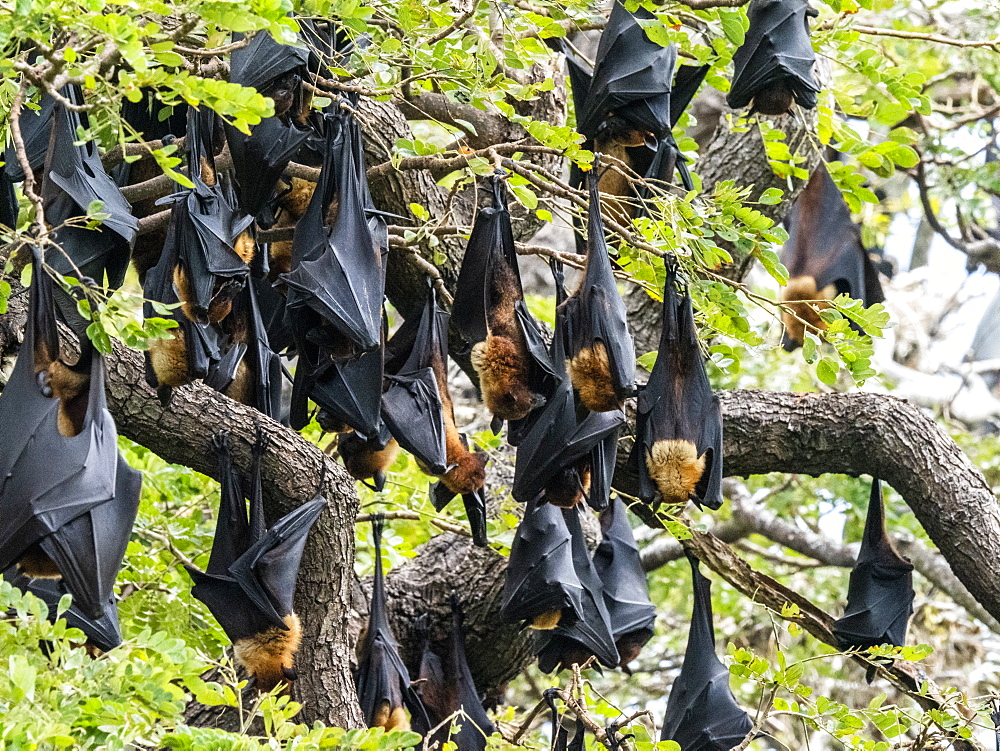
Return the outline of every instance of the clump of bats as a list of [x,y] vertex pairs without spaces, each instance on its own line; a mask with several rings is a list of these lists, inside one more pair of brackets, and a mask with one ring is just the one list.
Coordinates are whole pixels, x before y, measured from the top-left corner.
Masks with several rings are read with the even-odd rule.
[[[141,478],[117,453],[115,425],[105,405],[105,361],[89,340],[75,300],[97,281],[120,287],[131,257],[142,282],[145,314],[174,320],[173,337],[153,341],[146,355],[146,379],[166,405],[174,389],[198,381],[299,430],[315,415],[324,431],[338,433],[337,449],[350,474],[382,491],[400,447],[411,453],[429,478],[436,509],[461,496],[475,545],[487,546],[486,452],[474,450],[456,424],[448,380],[448,321],[474,370],[481,399],[517,450],[512,495],[526,507],[513,541],[501,615],[536,630],[539,665],[546,672],[589,661],[626,670],[652,636],[655,615],[624,501],[610,492],[626,399],[638,395],[636,438],[627,463],[646,504],[721,506],[722,413],[705,371],[688,286],[675,259],[665,261],[661,344],[647,384],[635,384],[636,356],[602,223],[601,193],[614,220],[623,223],[649,212],[649,191],[634,188],[627,171],[669,185],[676,171],[685,190],[696,187],[672,132],[710,66],[677,66],[677,49],[650,41],[643,26],[653,15],[615,3],[592,64],[564,40],[578,129],[597,156],[588,174],[574,164],[570,183],[589,190],[589,218],[576,235],[583,268],[577,288],[566,294],[561,263],[555,262],[556,326],[551,341],[525,305],[503,172],[489,179],[489,202],[478,210],[460,271],[451,317],[440,308],[434,288],[390,337],[383,303],[388,255],[387,215],[375,209],[368,186],[356,98],[335,98],[322,112],[314,108],[308,79],[351,53],[352,44],[332,22],[300,20],[300,44],[282,45],[262,31],[231,55],[231,79],[273,98],[276,114],[242,134],[206,108],[161,106],[153,89],[123,107],[123,119],[146,138],[182,142],[190,184],[164,199],[128,204],[119,186],[152,178],[151,159],[105,171],[88,126],[81,89],[71,84],[20,119],[28,166],[39,183],[56,252],[34,248],[29,318],[21,357],[0,396],[0,423],[7,432],[0,454],[0,565],[4,578],[48,602],[52,618],[63,593],[74,597],[65,618],[86,635],[86,648],[96,654],[122,642],[113,589],[138,507]],[[307,533],[327,505],[320,495],[266,526],[261,475],[268,444],[262,432],[250,448],[249,481],[236,472],[225,432],[212,436],[222,490],[214,542],[205,572],[189,566],[194,596],[206,604],[233,643],[235,660],[263,692],[293,682],[302,629],[292,605]],[[421,653],[409,672],[390,627],[381,558],[382,517],[374,519],[375,575],[368,627],[361,641],[356,684],[366,721],[371,727],[411,728],[434,740],[482,750],[493,730],[466,659],[463,606],[454,594],[447,639],[435,641],[429,613]],[[831,176],[821,166],[788,217],[786,349],[824,327],[820,306],[842,292],[871,303],[883,300],[876,270]],[[735,54],[729,106],[769,115],[815,107],[817,93],[806,0],[752,0],[746,41]],[[729,689],[727,672],[715,653],[709,583],[693,558],[694,608],[685,662],[671,691],[661,738],[694,750],[729,749],[753,727]],[[913,597],[909,566],[886,537],[880,485],[875,479],[862,547],[835,635],[844,650],[903,644]],[[0,222],[12,228],[19,219],[14,185],[26,177],[11,147],[0,172]],[[281,415],[282,355],[297,357],[288,413]],[[581,521],[588,507],[600,513],[601,541],[591,554]],[[138,219],[161,210],[170,212],[164,227],[137,237]],[[58,321],[72,330],[80,353],[71,364],[61,350]],[[321,170],[315,183],[285,174],[292,160]],[[274,227],[291,229],[292,240],[257,242],[258,231]],[[568,743],[565,728],[555,734],[557,748],[583,748],[583,725]],[[71,292],[53,282],[63,274],[85,282]],[[85,221],[95,200],[103,205],[99,223]],[[216,161],[226,147],[234,166],[223,172]]]

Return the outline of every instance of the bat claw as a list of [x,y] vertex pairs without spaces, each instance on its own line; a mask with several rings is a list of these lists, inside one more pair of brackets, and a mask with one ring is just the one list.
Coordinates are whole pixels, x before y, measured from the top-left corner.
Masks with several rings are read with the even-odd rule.
[[38,373],[36,377],[37,383],[40,391],[43,396],[50,398],[53,396],[53,390],[50,384],[50,375],[48,370],[43,370]]
[[172,387],[164,385],[162,385],[157,388],[157,396],[160,404],[163,409],[168,409],[170,405],[172,397]]
[[229,439],[229,431],[223,430],[212,435],[210,439],[210,444],[214,453],[218,454],[227,453],[229,450],[228,437]]

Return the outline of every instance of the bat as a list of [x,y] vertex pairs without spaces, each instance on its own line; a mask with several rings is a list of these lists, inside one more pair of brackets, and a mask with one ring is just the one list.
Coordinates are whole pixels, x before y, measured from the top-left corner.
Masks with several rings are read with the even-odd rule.
[[373,481],[370,487],[378,492],[384,490],[387,478],[386,473],[398,456],[400,445],[393,437],[380,435],[367,439],[353,431],[339,433],[337,448],[346,469],[353,477],[364,482],[369,480]]
[[18,220],[19,208],[17,197],[14,188],[14,183],[10,178],[7,170],[5,166],[0,166],[0,224],[11,229],[16,229]]
[[212,549],[206,571],[185,566],[193,581],[192,595],[205,604],[233,643],[235,659],[251,678],[251,683],[263,693],[298,679],[294,659],[302,638],[300,621],[293,608],[296,581],[308,532],[327,505],[326,499],[319,495],[284,516],[267,529],[264,517],[260,463],[269,443],[260,431],[252,448],[249,515],[240,479],[232,464],[227,431],[212,436],[211,447],[217,458],[221,485],[220,505]]
[[266,229],[273,225],[273,210],[269,211],[276,187],[284,171],[295,154],[310,135],[311,131],[293,122],[285,125],[279,117],[270,117],[252,127],[249,136],[228,123],[224,129],[233,161],[233,175],[238,188],[240,210],[258,219],[259,225],[267,212],[268,218],[261,226]]
[[726,104],[731,108],[738,109],[751,105],[751,111],[767,115],[780,115],[789,112],[794,102],[806,109],[815,109],[820,87],[814,76],[815,54],[811,44],[808,18],[817,16],[818,12],[809,6],[807,0],[753,0],[748,8],[749,26],[744,43],[733,55],[734,73]]
[[389,626],[381,556],[381,539],[385,517],[379,514],[372,519],[375,570],[368,626],[360,646],[359,665],[354,677],[360,706],[368,728],[381,727],[386,730],[410,730],[410,722],[406,713],[407,708],[417,722],[426,724],[426,716],[419,698],[412,687],[408,671],[399,654],[399,646]]
[[626,308],[617,287],[606,245],[600,211],[600,204],[596,162],[589,178],[590,199],[585,270],[578,288],[559,308],[566,321],[566,335],[570,377],[583,405],[595,413],[621,410],[626,398],[635,394],[635,352],[633,340],[628,328]]
[[304,118],[308,113],[312,97],[310,92],[302,86],[303,78],[307,77],[310,54],[308,47],[300,44],[290,45],[277,43],[268,32],[262,31],[255,34],[252,40],[246,46],[233,50],[230,60],[230,82],[254,88],[262,95],[272,98],[276,116],[284,121],[293,118],[304,124]]
[[[287,306],[300,355],[307,349],[306,342],[316,347],[324,347],[336,358],[348,359],[378,348],[382,341],[382,302],[384,293],[385,271],[380,248],[376,246],[367,222],[364,180],[364,160],[360,127],[348,112],[325,115],[327,150],[319,180],[305,213],[295,226],[292,250],[291,271],[278,277],[287,287]],[[335,198],[339,201],[336,220],[328,226],[325,213]]]
[[391,433],[401,445],[413,454],[423,472],[440,479],[431,489],[431,502],[439,512],[455,497],[461,496],[467,513],[474,543],[481,547],[487,546],[486,513],[483,491],[487,454],[470,451],[467,437],[457,429],[447,375],[447,329],[449,317],[438,306],[434,287],[429,285],[428,294],[420,315],[403,324],[391,340],[392,354],[388,363],[387,389],[382,396],[382,415]]
[[[136,236],[138,224],[119,188],[104,169],[94,140],[78,142],[77,129],[88,130],[90,126],[87,112],[71,110],[58,101],[52,109],[50,142],[46,157],[40,194],[45,206],[45,217],[62,252],[52,255],[51,265],[58,273],[76,277],[86,276],[102,282],[107,271],[109,287],[121,287],[129,263],[131,246]],[[96,201],[102,204],[100,231],[82,226],[89,206]],[[68,85],[62,90],[66,99],[77,106],[84,103],[82,93],[77,85]],[[77,220],[75,224],[65,224],[72,220]]]
[[[840,650],[863,649],[886,644],[899,647],[905,646],[907,628],[915,594],[912,585],[912,564],[895,550],[886,533],[884,508],[880,481],[874,478],[864,532],[857,560],[850,576],[845,614],[834,623],[833,631]],[[875,669],[873,665],[868,671],[868,682],[874,678]]]
[[28,578],[58,579],[61,587],[73,596],[74,605],[86,618],[99,619],[110,601],[138,507],[142,476],[126,464],[117,450],[117,431],[106,404],[104,358],[87,338],[80,341],[81,354],[75,366],[61,360],[56,322],[53,282],[45,268],[43,251],[35,247],[29,316],[21,352],[7,385],[0,394],[0,422],[7,430],[0,453],[0,571],[15,565]]
[[656,612],[649,598],[646,576],[628,518],[626,507],[620,496],[616,496],[609,507],[601,513],[602,540],[593,554],[594,567],[602,583],[605,603],[610,616],[613,635],[621,659],[619,666],[628,672],[627,665],[637,658],[642,648],[653,637]]
[[679,278],[676,260],[667,259],[663,301],[663,325],[657,358],[646,385],[639,395],[637,404],[636,439],[629,461],[639,480],[639,497],[648,504],[657,500],[670,504],[683,504],[690,500],[716,510],[722,505],[722,419],[719,399],[713,392],[706,373],[695,328],[689,288]]
[[[672,132],[684,111],[694,97],[711,67],[709,64],[700,66],[678,66],[670,98],[670,120],[671,130],[659,139],[654,157],[643,174],[645,180],[653,179],[666,183],[672,182],[674,169],[678,172],[683,187],[689,191],[694,189],[694,183],[687,165],[687,160],[682,154]],[[643,190],[639,196],[644,199],[648,199],[649,191]],[[644,203],[639,208],[644,212]]]
[[536,643],[539,669],[546,673],[567,668],[574,664],[582,665],[593,655],[599,663],[610,668],[616,667],[621,659],[616,647],[609,613],[605,604],[602,585],[587,547],[580,519],[583,508],[577,507],[570,509],[560,509],[570,538],[570,560],[580,587],[575,604],[578,608],[575,619],[560,618],[552,629],[542,631]]
[[529,346],[529,338],[542,339],[538,326],[525,307],[504,184],[500,174],[492,178],[493,206],[480,208],[476,216],[459,274],[452,312],[452,321],[464,341],[472,346],[471,360],[477,374],[483,400],[494,417],[492,428],[498,433],[503,421],[519,421],[545,402],[541,392],[544,377],[551,368],[546,358],[540,361]]
[[[454,593],[451,598],[452,622],[449,638],[449,648],[444,659],[431,650],[429,638],[425,637],[420,666],[418,695],[426,712],[428,727],[413,727],[431,744],[436,742],[442,745],[450,740],[461,751],[485,751],[487,744],[486,739],[496,731],[484,708],[482,698],[477,690],[467,661],[462,609]],[[462,727],[457,733],[452,733],[449,718]],[[429,734],[434,728],[438,728],[437,733]]]
[[842,293],[861,300],[868,306],[885,300],[876,268],[861,241],[860,229],[851,219],[850,210],[825,166],[821,164],[813,174],[785,221],[789,236],[781,254],[782,263],[788,268],[790,278],[782,293],[782,299],[787,307],[781,312],[784,325],[783,347],[791,352],[803,343],[806,330],[822,330],[827,327],[818,312],[829,305],[825,303]]
[[[84,647],[91,656],[97,656],[101,653],[110,651],[122,643],[116,602],[113,595],[106,603],[100,616],[96,618],[88,616],[74,603],[59,617],[65,620],[68,626],[83,631],[86,637]],[[2,578],[23,592],[29,592],[43,601],[47,607],[49,620],[55,623],[60,599],[67,593],[59,581],[46,578],[38,578],[32,579],[20,573],[15,566],[2,573]]]
[[[599,510],[607,507],[617,450],[617,439],[625,418],[623,411],[593,412],[577,407],[572,384],[565,368],[564,341],[566,337],[566,317],[564,308],[557,308],[556,329],[553,338],[552,362],[559,380],[553,392],[547,395],[546,402],[517,446],[514,481],[511,490],[516,501],[527,502],[536,499],[562,507],[571,508],[585,498],[591,507]],[[562,285],[557,275],[557,291]],[[557,292],[557,301],[563,293]]]
[[686,751],[727,751],[739,745],[753,729],[753,723],[747,714],[738,704],[729,686],[729,671],[716,655],[713,619],[711,603],[711,582],[700,573],[698,560],[690,556],[694,589],[694,603],[688,641],[681,670],[670,691],[660,737],[660,741],[673,740]]

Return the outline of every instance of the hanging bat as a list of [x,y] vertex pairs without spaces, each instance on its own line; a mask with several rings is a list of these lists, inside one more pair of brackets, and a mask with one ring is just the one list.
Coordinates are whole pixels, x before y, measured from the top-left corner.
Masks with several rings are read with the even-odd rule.
[[689,555],[694,587],[694,603],[688,641],[681,670],[670,691],[660,741],[673,740],[685,751],[727,751],[739,745],[753,729],[753,721],[738,704],[730,688],[730,672],[716,655],[711,599],[711,582],[700,573],[698,560]]
[[[336,358],[348,359],[379,347],[382,340],[382,302],[384,293],[385,271],[380,251],[371,235],[365,211],[364,160],[360,127],[349,112],[326,115],[327,152],[318,183],[307,210],[295,227],[290,272],[279,276],[287,288],[287,306],[300,354],[306,341],[325,348]],[[326,219],[327,210],[335,197],[339,200],[336,220],[328,227]]]
[[[425,638],[420,667],[418,694],[427,714],[428,728],[419,727],[415,724],[414,730],[425,736],[425,742],[444,744],[449,741],[462,751],[485,751],[488,737],[495,733],[495,727],[485,711],[482,698],[476,688],[466,656],[462,609],[455,594],[451,597],[452,617],[448,652],[443,660],[430,649],[429,639]],[[451,733],[451,724],[446,724],[449,718],[462,728],[456,733]],[[427,738],[433,728],[438,728],[437,732]]]
[[603,585],[604,600],[611,620],[612,630],[621,660],[619,666],[628,672],[627,665],[637,658],[642,648],[653,637],[656,612],[649,598],[646,576],[628,518],[626,507],[620,496],[616,495],[611,504],[601,515],[602,540],[593,554],[594,567]]
[[[113,595],[105,604],[103,611],[98,618],[89,617],[74,603],[59,617],[65,620],[68,627],[78,629],[84,632],[86,639],[84,646],[88,654],[95,657],[102,653],[110,651],[122,643],[116,602]],[[60,581],[47,578],[30,578],[19,572],[16,566],[2,573],[2,578],[23,592],[32,594],[42,600],[47,606],[49,620],[55,623],[60,600],[67,592]]]
[[788,351],[792,351],[803,343],[806,330],[822,330],[827,327],[818,312],[829,305],[824,302],[844,293],[861,300],[867,306],[885,301],[877,270],[861,241],[860,228],[852,221],[849,208],[825,166],[821,164],[813,174],[785,221],[789,236],[781,255],[782,262],[788,269],[790,278],[782,293],[782,299],[788,306],[781,314],[785,329],[782,346]]
[[249,674],[255,687],[266,693],[297,678],[294,658],[301,641],[301,624],[293,609],[296,580],[308,532],[328,503],[320,495],[289,513],[267,528],[264,516],[261,480],[261,459],[267,448],[267,438],[260,432],[252,448],[249,515],[239,477],[232,465],[227,431],[213,435],[211,446],[217,457],[221,484],[220,506],[210,559],[205,573],[191,566],[185,566],[194,583],[192,595],[207,606],[233,643],[236,662]]
[[637,403],[636,440],[629,460],[639,479],[639,497],[648,504],[656,500],[670,504],[683,504],[690,500],[715,510],[722,505],[722,419],[719,399],[712,391],[704,365],[695,328],[689,289],[680,280],[675,259],[668,259],[666,265],[663,325],[658,355],[647,384],[641,392]]
[[[51,255],[51,265],[59,273],[80,278],[84,276],[103,282],[106,270],[110,287],[117,288],[123,283],[130,257],[130,247],[136,236],[138,224],[119,188],[104,169],[95,141],[78,142],[77,131],[90,128],[87,112],[71,110],[58,101],[54,106],[51,121],[51,134],[40,194],[45,206],[45,219],[54,232],[54,239],[63,252]],[[102,203],[100,229],[89,229],[82,225],[89,206],[95,201]],[[85,104],[79,86],[69,85],[62,90],[66,99],[77,106]],[[67,225],[70,220],[77,220],[75,224]]]
[[567,351],[570,377],[583,405],[594,412],[621,411],[626,398],[635,394],[635,356],[634,343],[628,328],[626,308],[617,287],[605,241],[600,211],[599,195],[596,160],[589,178],[590,205],[589,209],[586,264],[579,288],[559,307],[566,320]]
[[360,646],[359,667],[354,676],[359,702],[368,728],[381,727],[386,730],[410,730],[410,721],[405,713],[408,709],[416,724],[427,722],[421,701],[412,687],[408,671],[399,654],[399,646],[389,626],[381,556],[381,541],[384,519],[383,515],[375,515],[372,522],[375,569],[368,626]]
[[382,414],[390,431],[400,444],[412,453],[423,471],[440,479],[431,489],[431,502],[439,512],[457,496],[461,496],[467,513],[474,543],[481,547],[487,546],[486,511],[483,490],[487,457],[486,453],[470,451],[467,437],[457,429],[447,375],[447,335],[448,315],[439,308],[433,286],[429,286],[428,295],[419,318],[414,317],[402,325],[391,341],[392,356],[387,366],[389,373],[387,390],[382,396]]
[[576,620],[560,618],[555,627],[540,634],[536,646],[539,669],[546,673],[567,668],[574,664],[582,665],[592,656],[596,657],[599,663],[610,668],[616,667],[621,659],[616,647],[609,613],[606,607],[602,584],[589,553],[579,515],[585,512],[581,507],[569,509],[561,509],[570,538],[570,559],[580,586]]
[[[833,632],[841,650],[862,650],[886,644],[898,647],[905,646],[907,628],[915,594],[912,585],[912,564],[897,552],[888,537],[885,528],[885,515],[880,481],[874,478],[863,537],[857,560],[850,576],[847,600],[844,615],[834,623]],[[873,665],[868,671],[868,682],[873,679],[876,670]]]
[[59,579],[62,587],[71,594],[78,610],[89,618],[99,619],[113,594],[114,583],[124,555],[138,507],[142,475],[128,467],[117,451],[117,430],[106,405],[104,359],[87,338],[80,342],[81,354],[76,365],[67,365],[60,357],[54,305],[53,283],[46,270],[42,251],[35,248],[30,308],[22,349],[10,379],[0,395],[0,422],[7,432],[0,448],[0,530],[0,571],[15,565],[28,578]]
[[452,319],[459,334],[472,348],[472,364],[478,375],[482,398],[494,416],[493,429],[498,432],[504,420],[512,421],[521,420],[545,401],[541,394],[544,378],[550,369],[547,358],[540,361],[529,346],[529,337],[541,339],[537,324],[525,307],[504,184],[500,175],[492,177],[493,206],[479,209],[461,266],[454,300]]
[[[570,508],[585,499],[591,507],[600,510],[607,506],[617,449],[618,436],[625,419],[623,411],[593,412],[578,408],[574,398],[573,386],[565,369],[564,341],[566,337],[566,317],[564,309],[557,308],[556,329],[553,338],[552,360],[556,374],[560,379],[528,431],[518,442],[512,493],[516,501],[525,502],[537,499],[561,507]],[[562,286],[557,277],[557,290]],[[557,301],[563,293],[557,292]]]
[[727,103],[731,109],[740,109],[750,104],[751,111],[767,115],[780,115],[790,112],[793,102],[806,109],[815,109],[820,87],[814,75],[815,55],[811,44],[808,18],[817,16],[818,12],[809,6],[807,0],[752,0],[747,12],[750,24],[743,44],[733,56],[734,73]]
[[[258,225],[268,211],[281,176],[295,154],[310,135],[310,130],[293,122],[285,125],[279,117],[270,117],[252,127],[249,136],[228,123],[225,128],[226,138],[233,161],[233,173],[238,189],[240,211],[258,219]],[[266,229],[273,223],[269,217],[261,226]]]
[[230,61],[230,82],[254,88],[262,95],[271,98],[274,102],[275,116],[285,121],[295,119],[302,124],[309,111],[312,96],[310,91],[302,86],[302,81],[308,75],[309,49],[301,44],[292,45],[280,44],[266,31],[259,31],[246,46],[233,50]]

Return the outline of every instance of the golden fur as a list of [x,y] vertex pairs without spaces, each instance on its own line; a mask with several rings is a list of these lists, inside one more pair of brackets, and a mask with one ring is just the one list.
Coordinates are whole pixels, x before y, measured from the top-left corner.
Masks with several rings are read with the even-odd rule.
[[[628,226],[635,212],[635,208],[629,200],[633,195],[631,184],[624,173],[624,168],[616,162],[632,166],[632,159],[627,149],[642,146],[646,143],[647,133],[637,130],[623,131],[619,128],[610,128],[595,139],[594,150],[612,158],[603,165],[603,170],[599,178],[599,191],[605,195],[604,207],[616,222]],[[616,200],[616,197],[627,200]]]
[[209,187],[216,185],[216,176],[214,168],[208,159],[209,158],[202,156],[200,164],[200,173],[202,181]]
[[223,390],[224,394],[235,401],[245,404],[249,403],[253,397],[254,385],[253,373],[246,361],[246,356],[238,365],[233,381]]
[[28,577],[33,578],[60,579],[61,574],[55,562],[35,543],[26,550],[17,562],[17,567],[21,573]]
[[151,342],[149,351],[150,363],[156,377],[158,386],[166,386],[175,387],[184,385],[191,382],[188,369],[188,363],[184,332],[177,328],[172,331],[174,337],[167,339],[158,339]]
[[302,636],[300,620],[296,614],[292,613],[282,618],[288,630],[273,627],[253,636],[238,640],[234,645],[235,658],[256,681],[256,687],[262,692],[266,692],[281,684],[288,684],[288,674],[294,674],[294,657],[301,643]]
[[828,301],[837,295],[834,285],[828,285],[823,291],[818,290],[815,278],[807,275],[790,279],[782,292],[782,299],[791,310],[782,310],[782,319],[787,337],[800,345],[804,342],[806,328],[807,324],[810,331],[824,330],[826,326],[818,312],[829,307]]
[[47,367],[48,384],[52,390],[53,397],[60,400],[57,418],[57,426],[61,435],[72,438],[82,430],[89,398],[89,390],[90,376],[89,372],[77,372],[59,360],[55,360]]
[[368,480],[374,478],[377,472],[387,472],[389,468],[394,462],[400,450],[400,446],[395,439],[391,439],[382,450],[372,450],[364,443],[344,443],[342,435],[338,442],[338,449],[346,470],[355,478],[361,480]]
[[584,405],[593,412],[603,412],[621,409],[623,403],[615,392],[611,377],[610,364],[605,345],[600,341],[595,341],[592,346],[581,349],[569,362],[569,370],[572,383]]
[[255,256],[255,243],[249,232],[242,232],[236,239],[234,243],[234,250],[239,257],[248,265],[252,262]]
[[471,357],[473,366],[479,376],[483,399],[491,413],[504,420],[518,420],[524,418],[537,404],[538,400],[527,384],[527,361],[522,349],[515,340],[504,336],[490,334],[484,342],[477,343],[472,350]]
[[646,460],[649,473],[659,489],[663,503],[682,504],[689,500],[703,474],[706,463],[704,455],[698,456],[696,446],[689,441],[681,439],[659,440],[652,446]]
[[553,610],[536,616],[530,624],[530,628],[537,630],[553,630],[558,626],[562,615],[562,610]]
[[431,364],[434,373],[442,403],[445,426],[446,452],[448,465],[453,467],[441,477],[441,481],[451,492],[462,495],[476,492],[482,488],[485,482],[485,468],[487,461],[487,455],[481,452],[473,453],[467,449],[455,424],[453,405],[448,387],[446,365],[436,355]]
[[383,702],[376,713],[374,721],[373,727],[380,727],[387,731],[396,730],[410,730],[411,726],[405,710],[401,706],[392,709],[389,702]]
[[574,466],[560,473],[546,485],[544,493],[544,501],[558,507],[565,508],[571,508],[583,501],[585,496],[589,494],[591,483],[591,468],[589,462],[589,458],[585,457],[577,462]]

